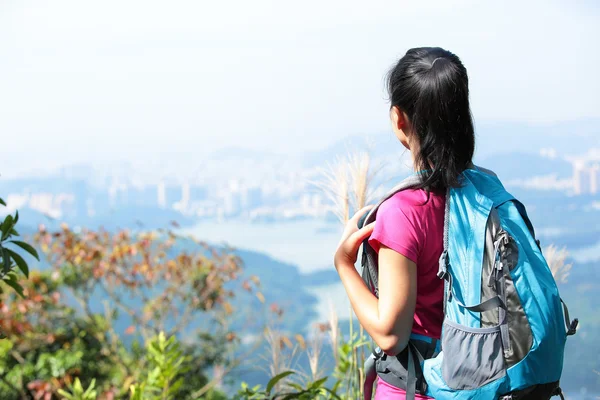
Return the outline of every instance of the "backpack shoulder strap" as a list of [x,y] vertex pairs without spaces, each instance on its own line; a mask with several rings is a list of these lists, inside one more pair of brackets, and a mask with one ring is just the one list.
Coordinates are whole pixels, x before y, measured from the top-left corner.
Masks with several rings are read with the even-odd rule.
[[[378,273],[377,256],[374,250],[368,244],[368,239],[364,240],[362,254],[362,271],[361,275],[363,280],[374,294],[378,297]],[[420,178],[416,175],[411,175],[397,185],[378,201],[374,207],[358,222],[358,227],[361,228],[367,224],[375,221],[378,208],[380,207],[382,203],[400,191],[416,187],[421,183]]]
[[494,172],[488,169],[472,164],[471,167],[476,170],[487,174],[492,176],[497,177],[497,174]]
[[397,193],[404,190],[416,187],[422,182],[418,176],[419,175],[411,175],[406,178],[384,195],[367,214],[362,223],[363,224],[359,223],[359,227],[361,227],[375,221],[377,211],[381,204]]

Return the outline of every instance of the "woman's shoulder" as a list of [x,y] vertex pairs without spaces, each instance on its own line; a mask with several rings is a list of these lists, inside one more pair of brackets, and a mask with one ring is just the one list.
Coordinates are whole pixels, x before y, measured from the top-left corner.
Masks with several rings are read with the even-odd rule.
[[445,195],[427,191],[423,189],[406,189],[408,190],[403,190],[396,193],[382,203],[379,209],[400,209],[405,212],[408,212],[413,209],[421,211],[424,208],[431,208],[435,209],[440,208],[444,209],[445,199]]
[[408,189],[396,193],[382,203],[377,212],[377,218],[382,219],[387,219],[396,221],[403,220],[409,221],[412,226],[417,227],[429,226],[432,220],[435,222],[439,220],[443,221],[445,210],[445,195],[427,191],[420,189]]

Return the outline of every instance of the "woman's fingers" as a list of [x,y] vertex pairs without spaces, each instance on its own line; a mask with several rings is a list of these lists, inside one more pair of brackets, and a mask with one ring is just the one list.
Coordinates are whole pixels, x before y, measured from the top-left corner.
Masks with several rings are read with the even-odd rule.
[[351,219],[352,222],[358,223],[358,222],[363,215],[373,208],[373,205],[370,205],[366,206],[357,211]]
[[353,248],[357,249],[364,240],[370,236],[373,231],[375,226],[375,222],[373,222],[360,229],[353,233],[348,239]]
[[339,260],[344,260],[353,265],[357,259],[357,253],[361,244],[366,238],[370,236],[373,231],[376,222],[373,222],[360,229],[357,229],[353,232],[343,236],[334,257],[334,262],[337,268]]
[[363,215],[373,208],[373,206],[366,206],[356,212],[348,222],[338,245],[338,251],[341,249],[346,255],[350,259],[356,260],[356,254],[361,243],[365,239],[372,233],[375,222],[358,229],[358,222]]

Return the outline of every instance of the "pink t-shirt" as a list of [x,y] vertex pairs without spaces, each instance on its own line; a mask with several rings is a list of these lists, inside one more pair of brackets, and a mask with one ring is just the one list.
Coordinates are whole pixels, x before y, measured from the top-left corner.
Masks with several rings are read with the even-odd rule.
[[[443,319],[443,281],[437,277],[439,258],[443,249],[443,232],[445,205],[445,196],[422,190],[405,190],[396,194],[382,204],[377,212],[377,217],[373,233],[369,239],[369,243],[378,253],[380,245],[384,245],[403,255],[415,263],[417,267],[417,290],[416,305],[412,332],[434,338],[440,339]],[[389,384],[378,378],[375,400],[405,399],[404,391]],[[426,397],[416,395],[418,399],[426,399]]]

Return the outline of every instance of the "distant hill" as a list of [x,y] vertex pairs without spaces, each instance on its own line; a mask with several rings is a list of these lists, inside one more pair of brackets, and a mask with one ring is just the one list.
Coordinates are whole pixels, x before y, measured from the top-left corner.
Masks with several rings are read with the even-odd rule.
[[573,170],[571,163],[563,159],[543,157],[537,153],[528,153],[524,151],[518,151],[516,152],[501,152],[485,157],[480,157],[474,162],[478,165],[492,170],[498,175],[500,179],[522,179],[530,177],[555,174],[558,178],[567,178],[572,176]]
[[592,147],[600,147],[600,118],[588,118],[541,125],[524,124],[519,122],[487,121],[476,122],[476,156],[485,158],[491,155],[510,152],[527,153],[538,153],[540,148],[554,148],[561,154],[574,154],[581,153]]
[[[522,156],[537,157],[528,165],[529,169],[533,168],[545,171],[551,170],[555,167],[563,173],[566,168],[565,162],[558,159],[552,160],[539,157],[540,148],[553,148],[557,150],[559,157],[572,154],[580,154],[591,148],[600,147],[600,119],[593,118],[562,122],[544,125],[533,125],[516,122],[504,122],[486,121],[476,122],[476,143],[475,162],[484,165],[489,161],[496,167],[504,168],[504,162],[518,161],[517,165],[523,166],[525,162],[517,159]],[[404,149],[391,131],[361,135],[356,135],[335,143],[319,151],[302,154],[303,164],[307,166],[321,165],[339,155],[344,155],[348,149],[359,149],[371,147],[373,156],[386,158],[393,157],[400,159]],[[520,172],[517,168],[507,167],[506,172]],[[506,175],[510,178],[515,178],[514,174]],[[539,167],[534,164],[540,163]],[[518,173],[516,177],[522,176]]]
[[154,229],[172,227],[174,223],[182,227],[186,227],[191,226],[196,223],[196,219],[185,216],[175,210],[165,209],[149,206],[122,206],[116,209],[105,211],[92,216],[89,216],[75,210],[70,210],[64,215],[59,218],[55,218],[27,207],[19,208],[19,214],[21,223],[31,229],[37,229],[39,224],[44,224],[47,229],[56,229],[64,222],[72,226],[80,226],[93,229],[103,228],[109,230],[113,230],[121,228],[129,228],[150,230]]

